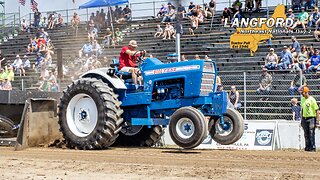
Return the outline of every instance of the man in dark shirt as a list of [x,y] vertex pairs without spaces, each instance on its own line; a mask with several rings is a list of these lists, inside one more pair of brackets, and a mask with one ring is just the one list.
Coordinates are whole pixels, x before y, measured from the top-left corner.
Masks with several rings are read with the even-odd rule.
[[130,20],[131,18],[131,10],[127,4],[126,6],[123,10],[124,14],[124,18],[127,20]]
[[[307,85],[306,82],[306,78],[302,73],[301,75],[301,70],[297,70],[296,73],[297,73],[294,78],[291,82],[290,86],[288,90],[289,90],[290,95],[294,95],[296,91],[297,93],[298,91],[301,86],[305,86]],[[302,85],[301,83],[302,81]]]
[[221,23],[223,24],[226,22],[224,21],[230,22],[231,18],[231,13],[227,7],[225,7],[223,13],[222,12]]
[[37,7],[34,12],[34,26],[37,27],[38,27],[40,22],[41,14],[38,10]]
[[192,11],[196,9],[196,6],[192,3],[194,2],[190,2],[190,4],[188,8],[188,13],[185,15],[190,16],[192,15]]
[[122,9],[117,6],[115,6],[115,8],[114,15],[116,20],[117,20],[121,17],[120,16]]

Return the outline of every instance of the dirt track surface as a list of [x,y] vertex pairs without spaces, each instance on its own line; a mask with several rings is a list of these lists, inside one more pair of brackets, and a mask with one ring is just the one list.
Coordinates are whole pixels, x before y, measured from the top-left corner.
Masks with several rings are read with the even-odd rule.
[[271,151],[238,151],[216,150],[194,150],[188,151],[176,149],[163,149],[149,148],[145,149],[133,148],[116,148],[100,151],[84,151],[63,149],[47,148],[34,148],[23,151],[13,151],[13,148],[0,148],[0,179],[93,179],[165,179],[291,179],[320,179],[320,153],[301,152]]

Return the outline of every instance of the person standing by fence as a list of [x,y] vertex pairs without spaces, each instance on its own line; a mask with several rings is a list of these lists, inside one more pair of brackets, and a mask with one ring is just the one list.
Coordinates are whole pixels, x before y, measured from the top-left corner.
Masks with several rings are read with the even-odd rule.
[[302,114],[302,118],[301,125],[304,131],[305,143],[305,151],[311,151],[315,152],[316,151],[315,138],[315,130],[317,118],[316,118],[319,113],[319,109],[318,105],[316,101],[313,97],[309,95],[309,88],[307,87],[303,87],[302,90],[302,96],[303,96],[301,100]]

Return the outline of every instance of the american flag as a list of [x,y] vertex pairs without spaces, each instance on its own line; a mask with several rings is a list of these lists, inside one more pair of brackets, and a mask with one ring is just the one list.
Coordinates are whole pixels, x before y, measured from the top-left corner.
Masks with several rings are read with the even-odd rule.
[[30,5],[33,12],[37,9],[38,4],[35,0],[31,0],[31,4]]
[[25,6],[26,0],[19,0],[19,3],[24,6]]

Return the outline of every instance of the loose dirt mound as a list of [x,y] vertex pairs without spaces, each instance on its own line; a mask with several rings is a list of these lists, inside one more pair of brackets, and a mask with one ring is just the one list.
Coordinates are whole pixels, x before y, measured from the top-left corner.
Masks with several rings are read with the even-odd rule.
[[11,148],[0,148],[0,179],[87,179],[91,178],[98,179],[169,179],[291,179],[320,179],[320,153],[316,153],[279,151],[272,152],[268,151],[237,151],[215,150],[195,150],[187,151],[176,149],[162,149],[148,148],[144,149],[134,148],[116,148],[100,151],[84,151],[50,148],[35,148],[22,151],[15,151]]

